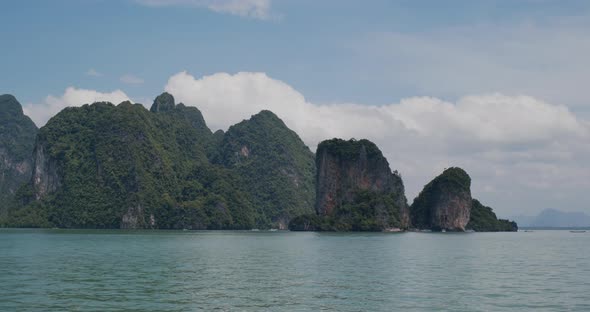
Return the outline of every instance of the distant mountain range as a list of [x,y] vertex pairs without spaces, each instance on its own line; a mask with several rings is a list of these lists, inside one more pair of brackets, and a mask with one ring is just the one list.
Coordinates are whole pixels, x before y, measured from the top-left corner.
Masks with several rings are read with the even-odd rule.
[[511,218],[517,222],[519,226],[524,227],[590,227],[590,215],[582,212],[565,212],[554,209],[545,209],[536,216],[515,216]]

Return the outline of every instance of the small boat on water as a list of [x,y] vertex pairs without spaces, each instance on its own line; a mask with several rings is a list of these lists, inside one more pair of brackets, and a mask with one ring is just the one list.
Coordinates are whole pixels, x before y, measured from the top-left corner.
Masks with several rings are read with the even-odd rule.
[[524,230],[524,232],[535,232],[532,230]]
[[570,230],[571,233],[584,233],[587,231],[585,230]]

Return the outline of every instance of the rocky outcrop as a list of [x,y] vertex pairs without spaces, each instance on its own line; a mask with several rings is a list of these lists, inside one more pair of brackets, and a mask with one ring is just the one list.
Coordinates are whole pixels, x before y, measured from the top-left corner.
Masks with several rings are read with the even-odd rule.
[[170,94],[166,92],[164,92],[155,99],[150,109],[151,112],[161,112],[173,110],[175,107],[175,102],[174,97]]
[[[321,218],[332,219],[336,225],[334,230],[386,230],[392,228],[406,228],[409,224],[409,216],[402,178],[397,172],[392,172],[386,159],[375,144],[367,140],[350,140],[332,139],[320,143],[316,155],[316,165],[317,169],[316,184],[316,214]],[[303,228],[316,228],[321,226],[307,224]],[[316,218],[307,218],[306,222],[312,221]]]
[[58,169],[57,160],[48,156],[44,142],[40,142],[38,141],[35,146],[33,163],[34,162],[32,177],[31,183],[33,187],[34,195],[35,200],[39,200],[45,196],[57,190],[61,184],[57,169]]
[[410,209],[412,225],[419,229],[431,229],[437,231],[465,231],[467,225],[469,221],[472,207],[472,201],[470,188],[471,180],[469,176],[463,169],[454,167],[446,170],[425,186],[413,203]]
[[21,184],[26,181],[26,178],[30,176],[32,167],[30,158],[18,160],[13,157],[5,148],[0,148],[0,188],[3,195],[14,195]]
[[30,118],[24,115],[21,105],[13,95],[0,95],[0,214],[5,203],[11,199],[19,188],[30,179],[32,170],[32,159],[33,149],[37,128]]

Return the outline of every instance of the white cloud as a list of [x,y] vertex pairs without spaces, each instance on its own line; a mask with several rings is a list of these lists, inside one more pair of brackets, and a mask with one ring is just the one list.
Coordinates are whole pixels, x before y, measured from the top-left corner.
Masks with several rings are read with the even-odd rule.
[[28,104],[23,107],[25,114],[29,116],[39,127],[43,126],[49,119],[66,107],[73,106],[80,106],[85,104],[89,104],[100,101],[106,101],[118,104],[119,103],[130,99],[122,90],[116,90],[109,93],[104,93],[93,90],[81,89],[73,87],[68,87],[62,96],[57,97],[52,95],[47,96],[42,104]]
[[208,9],[215,12],[235,15],[260,19],[265,19],[269,18],[269,13],[271,4],[271,0],[136,0],[138,3],[149,6],[174,6],[197,7],[207,8]]
[[100,77],[104,75],[103,74],[98,72],[95,69],[91,68],[85,73],[88,76],[96,77]]
[[263,109],[268,109],[278,114],[312,146],[322,139],[332,136],[341,136],[378,135],[394,127],[421,137],[440,137],[467,140],[474,140],[478,142],[507,144],[518,143],[531,143],[551,140],[564,135],[584,136],[588,129],[564,106],[552,105],[528,96],[508,96],[497,94],[463,97],[456,104],[430,97],[418,97],[402,99],[399,103],[380,106],[371,106],[355,104],[345,104],[317,105],[307,102],[302,94],[283,82],[269,77],[263,73],[240,72],[234,75],[220,73],[197,79],[185,72],[181,72],[171,77],[165,89],[187,104],[197,106],[203,111],[212,127],[225,129],[229,126]]
[[131,74],[126,74],[120,77],[120,81],[126,84],[143,84],[144,82],[145,81],[141,78]]
[[579,204],[590,199],[584,190],[590,187],[590,169],[584,164],[590,155],[588,122],[580,120],[564,106],[551,104],[529,96],[514,96],[491,94],[464,96],[454,103],[431,97],[416,97],[403,99],[397,103],[380,106],[373,106],[348,103],[320,105],[306,101],[303,95],[284,82],[270,78],[264,73],[241,72],[234,75],[219,73],[197,79],[184,71],[171,77],[165,88],[180,101],[199,108],[212,129],[224,129],[264,109],[272,110],[314,150],[319,141],[332,137],[351,138],[367,138],[377,143],[391,163],[392,168],[403,172],[410,202],[425,183],[445,168],[454,165],[464,167],[473,177],[474,195],[495,207],[500,214],[511,215],[510,209],[528,211],[548,207],[543,205],[558,204],[553,193],[575,197]]

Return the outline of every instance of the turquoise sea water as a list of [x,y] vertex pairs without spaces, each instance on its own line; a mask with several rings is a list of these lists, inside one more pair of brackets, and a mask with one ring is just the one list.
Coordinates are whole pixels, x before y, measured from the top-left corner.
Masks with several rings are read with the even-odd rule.
[[365,233],[340,234],[328,233],[260,232],[105,231],[57,230],[9,230],[0,230],[0,311],[590,311],[590,233],[571,233],[567,231],[542,231],[510,233],[403,233],[399,234]]

